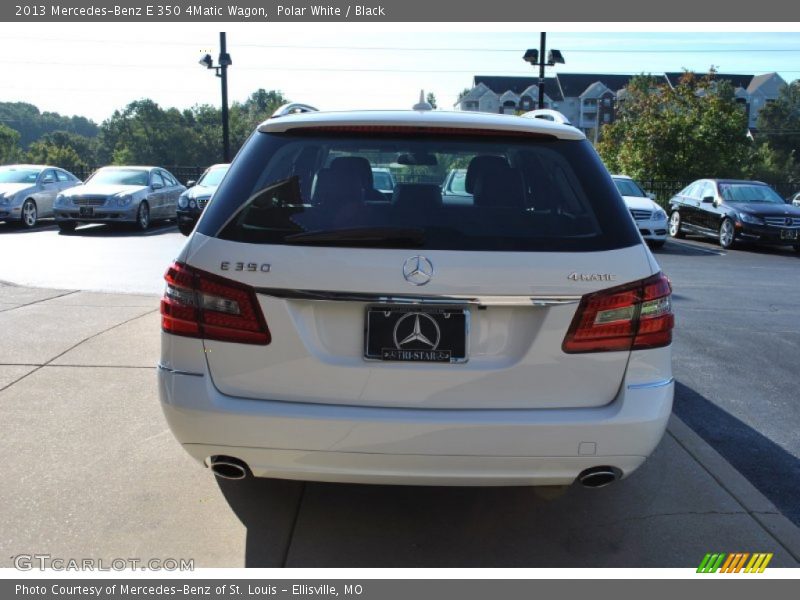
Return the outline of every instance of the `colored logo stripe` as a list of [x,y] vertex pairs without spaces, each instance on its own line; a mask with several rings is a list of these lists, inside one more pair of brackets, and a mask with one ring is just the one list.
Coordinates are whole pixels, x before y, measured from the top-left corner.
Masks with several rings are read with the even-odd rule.
[[726,573],[740,573],[743,568],[745,573],[763,573],[773,556],[773,553],[734,553],[730,554],[720,553],[707,553],[703,558],[696,572],[701,573],[711,573],[715,572]]

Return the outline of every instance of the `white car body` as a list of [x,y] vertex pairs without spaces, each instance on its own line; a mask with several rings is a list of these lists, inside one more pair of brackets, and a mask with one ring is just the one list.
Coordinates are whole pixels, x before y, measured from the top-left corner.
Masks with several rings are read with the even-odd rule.
[[[643,238],[655,245],[663,245],[668,235],[668,218],[666,212],[653,200],[646,196],[635,196],[622,194],[622,197],[629,209]],[[612,179],[621,179],[633,181],[630,177],[623,175],[612,175]]]
[[[671,345],[631,351],[566,353],[561,346],[585,295],[658,275],[660,268],[644,244],[597,252],[478,252],[238,243],[201,232],[208,210],[176,260],[188,269],[248,286],[267,322],[271,343],[256,345],[187,337],[164,331],[158,375],[161,404],[172,432],[191,456],[211,467],[213,461],[231,459],[256,476],[319,481],[438,485],[568,485],[590,469],[611,469],[614,478],[627,476],[643,463],[661,439],[672,407]],[[365,359],[365,310],[377,302],[424,308],[436,303],[460,306],[467,312],[468,360],[456,363],[385,362]],[[563,139],[584,139],[573,127],[513,116],[410,112],[306,113],[271,119],[258,128],[262,132],[320,125],[434,125],[444,127],[544,133]],[[422,287],[404,279],[404,265],[422,255],[434,266],[431,280]],[[226,181],[235,178],[236,160]]]

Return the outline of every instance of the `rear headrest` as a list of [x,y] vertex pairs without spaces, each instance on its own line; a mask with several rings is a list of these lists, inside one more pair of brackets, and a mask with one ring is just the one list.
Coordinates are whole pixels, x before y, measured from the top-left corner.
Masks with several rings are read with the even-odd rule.
[[319,171],[314,185],[313,200],[314,204],[336,208],[348,204],[362,203],[364,198],[364,190],[360,179],[355,176],[343,176],[341,172],[337,172],[327,168]]
[[509,168],[510,166],[506,158],[498,156],[488,155],[481,155],[473,158],[470,162],[467,171],[465,182],[465,189],[467,193],[473,194],[476,180],[482,174],[488,172],[496,172],[501,168]]
[[370,163],[365,157],[351,156],[349,157],[338,157],[332,160],[329,167],[334,172],[347,176],[358,177],[364,187],[369,188],[373,188],[373,176]]
[[441,188],[435,184],[416,184],[403,183],[397,184],[393,192],[392,204],[400,209],[422,210],[434,209],[442,205],[442,201]]

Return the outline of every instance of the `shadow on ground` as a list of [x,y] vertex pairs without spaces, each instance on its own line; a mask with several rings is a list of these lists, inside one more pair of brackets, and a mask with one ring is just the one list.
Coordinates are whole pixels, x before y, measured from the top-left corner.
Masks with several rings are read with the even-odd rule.
[[690,388],[676,381],[673,412],[699,435],[741,473],[788,518],[796,525],[800,526],[800,460],[758,432]]

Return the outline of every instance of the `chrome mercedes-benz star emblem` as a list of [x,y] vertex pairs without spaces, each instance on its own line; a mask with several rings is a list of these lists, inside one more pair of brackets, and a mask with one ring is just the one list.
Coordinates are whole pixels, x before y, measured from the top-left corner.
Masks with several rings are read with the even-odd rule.
[[430,260],[423,256],[419,255],[408,258],[403,265],[403,274],[405,279],[411,284],[419,286],[427,284],[431,279],[433,275],[433,266]]
[[399,350],[416,342],[415,347],[421,345],[426,346],[431,350],[435,350],[439,345],[441,337],[441,332],[439,326],[434,318],[425,313],[419,312],[411,312],[398,319],[395,325],[393,335],[395,347]]

